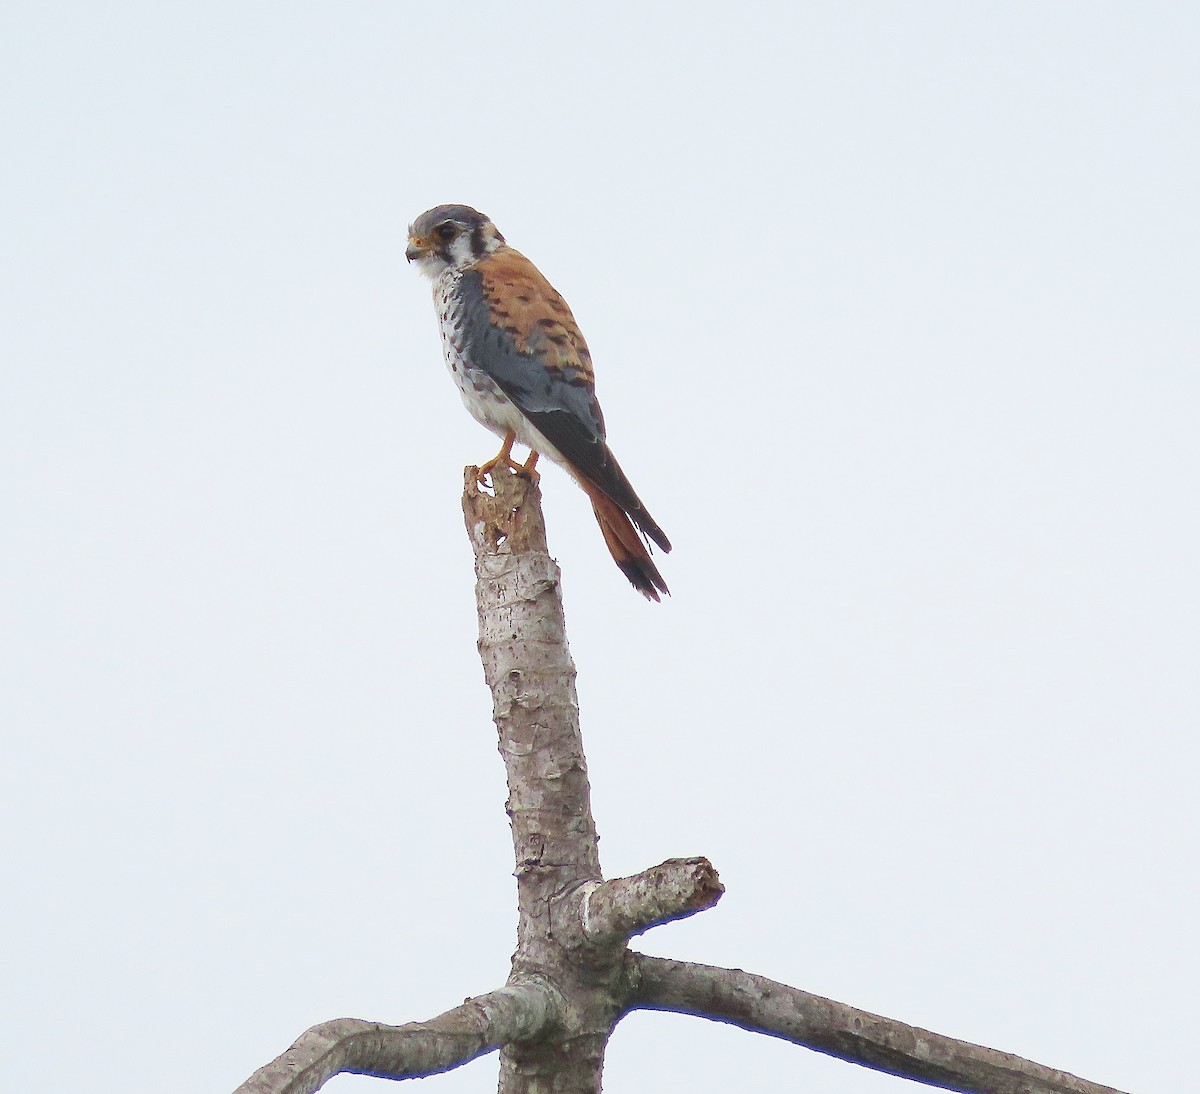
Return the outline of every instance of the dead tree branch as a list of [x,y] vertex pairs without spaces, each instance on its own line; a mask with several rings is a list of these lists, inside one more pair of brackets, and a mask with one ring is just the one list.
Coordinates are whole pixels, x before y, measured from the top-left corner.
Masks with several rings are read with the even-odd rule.
[[737,1025],[896,1076],[971,1094],[1121,1094],[1113,1090],[1011,1055],[918,1029],[747,973],[649,957],[627,950],[629,937],[716,905],[724,889],[706,858],[672,859],[632,877],[605,881],[601,873],[575,689],[575,671],[567,645],[557,566],[548,554],[537,481],[507,472],[493,475],[494,494],[481,489],[475,468],[466,469],[463,511],[475,558],[480,653],[507,775],[519,913],[517,947],[506,987],[473,1000],[429,1022],[393,1027],[345,1018],[310,1028],[286,1053],[251,1077],[236,1094],[309,1094],[337,1072],[354,1072],[396,1079],[434,1074],[500,1048],[500,1094],[597,1094],[606,1046],[616,1022],[633,1010],[670,1010]]
[[672,859],[632,877],[604,881],[588,890],[581,902],[579,920],[584,937],[593,943],[618,939],[622,942],[655,926],[688,917],[715,905],[725,890],[708,859],[698,858]]
[[519,924],[509,983],[518,984],[532,976],[551,984],[569,1001],[558,1037],[505,1047],[501,1053],[500,1094],[554,1090],[599,1091],[605,1045],[621,1011],[625,991],[619,983],[625,939],[588,947],[585,960],[578,959],[582,931],[558,929],[568,920],[579,920],[578,907],[586,892],[602,881],[575,691],[575,671],[567,646],[557,564],[548,555],[538,486],[523,475],[493,474],[494,495],[481,490],[473,467],[465,471],[464,514],[475,557],[480,655],[493,700],[493,714],[508,778],[508,805],[516,863]]
[[901,1077],[967,1094],[1122,1094],[1115,1090],[1010,1054],[944,1036],[876,1015],[747,972],[633,954],[635,987],[630,1002],[631,1009],[657,1009],[695,1015],[783,1039],[844,1060]]
[[345,1018],[322,1023],[306,1031],[285,1053],[258,1071],[237,1089],[234,1094],[311,1094],[337,1073],[357,1073],[392,1079],[423,1077],[452,1069],[505,1044],[537,1037],[554,1020],[556,1008],[552,993],[533,985],[507,987],[473,999],[429,1021],[392,1026]]

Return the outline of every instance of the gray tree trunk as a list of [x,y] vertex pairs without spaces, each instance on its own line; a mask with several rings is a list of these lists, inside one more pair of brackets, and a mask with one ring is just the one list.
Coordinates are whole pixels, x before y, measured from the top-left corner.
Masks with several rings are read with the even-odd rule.
[[309,1029],[282,1055],[244,1082],[235,1094],[309,1094],[340,1071],[400,1079],[436,1074],[499,1048],[501,1094],[598,1094],[607,1041],[620,1018],[639,1009],[671,1010],[740,1026],[877,1070],[943,1088],[977,1094],[1121,1094],[1114,1090],[1006,1053],[951,1039],[747,973],[649,957],[628,949],[628,939],[652,927],[711,908],[724,892],[712,865],[704,858],[670,860],[630,878],[605,880],[601,874],[575,691],[575,672],[567,645],[557,565],[549,556],[537,484],[520,475],[495,474],[493,495],[480,488],[474,467],[466,469],[463,511],[475,558],[480,652],[507,774],[519,912],[517,947],[507,985],[426,1022],[390,1027],[355,1019],[337,1019]]

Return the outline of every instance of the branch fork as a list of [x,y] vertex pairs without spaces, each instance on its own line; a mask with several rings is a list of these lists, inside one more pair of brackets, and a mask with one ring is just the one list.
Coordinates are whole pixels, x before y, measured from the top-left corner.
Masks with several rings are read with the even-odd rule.
[[670,1010],[739,1026],[887,1073],[956,1091],[978,1094],[1121,1094],[1114,1090],[1009,1054],[938,1035],[744,972],[650,957],[627,949],[630,937],[714,906],[724,889],[707,858],[671,859],[628,878],[604,880],[600,867],[575,687],[575,671],[567,646],[557,566],[547,551],[538,482],[525,475],[492,471],[493,494],[481,489],[477,467],[464,471],[463,513],[475,557],[480,652],[508,780],[519,916],[517,946],[507,984],[427,1022],[392,1027],[345,1018],[311,1028],[290,1049],[239,1087],[236,1094],[309,1094],[339,1071],[396,1079],[435,1074],[500,1048],[500,1094],[585,1094],[599,1091],[605,1047],[616,1023],[632,1010]]

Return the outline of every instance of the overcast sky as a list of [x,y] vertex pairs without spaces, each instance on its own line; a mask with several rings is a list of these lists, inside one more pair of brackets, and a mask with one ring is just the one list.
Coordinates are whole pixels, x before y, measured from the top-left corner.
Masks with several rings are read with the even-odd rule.
[[[709,855],[729,890],[718,908],[640,940],[653,953],[737,967],[1142,1094],[1194,1085],[1199,855],[1200,559],[1200,8],[1153,3],[599,5],[21,2],[0,3],[0,637],[0,824],[0,1054],[11,1091],[206,1094],[232,1089],[312,1023],[343,1015],[395,1022],[426,1018],[503,983],[514,942],[515,899],[501,768],[477,654],[471,559],[459,512],[462,466],[492,456],[496,442],[465,413],[442,364],[428,284],[402,260],[407,222],[443,201],[475,204],[564,292],[591,344],[612,447],[676,550],[660,564],[674,596],[648,605],[611,565],[583,495],[553,467],[542,477],[551,547],[560,562],[605,870],[615,877],[678,855]],[[697,1019],[637,1014],[616,1031],[605,1070],[607,1091],[898,1093],[903,1082]],[[495,1089],[494,1057],[426,1083],[447,1094]],[[381,1081],[341,1076],[333,1094],[384,1089]]]

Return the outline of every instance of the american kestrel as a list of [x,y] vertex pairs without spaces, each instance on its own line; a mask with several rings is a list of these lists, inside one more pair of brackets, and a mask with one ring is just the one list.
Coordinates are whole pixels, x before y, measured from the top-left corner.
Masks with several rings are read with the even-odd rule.
[[[607,445],[604,420],[594,392],[594,374],[589,350],[566,302],[528,258],[511,247],[489,219],[468,205],[442,205],[424,212],[410,225],[406,258],[432,280],[445,360],[466,406],[475,419],[502,438],[500,453],[480,468],[481,476],[499,468],[532,472],[540,453],[565,469],[588,494],[610,554],[635,588],[653,601],[669,591],[641,536],[669,553],[671,543],[646,510]],[[514,441],[532,450],[523,465],[510,457]]]

